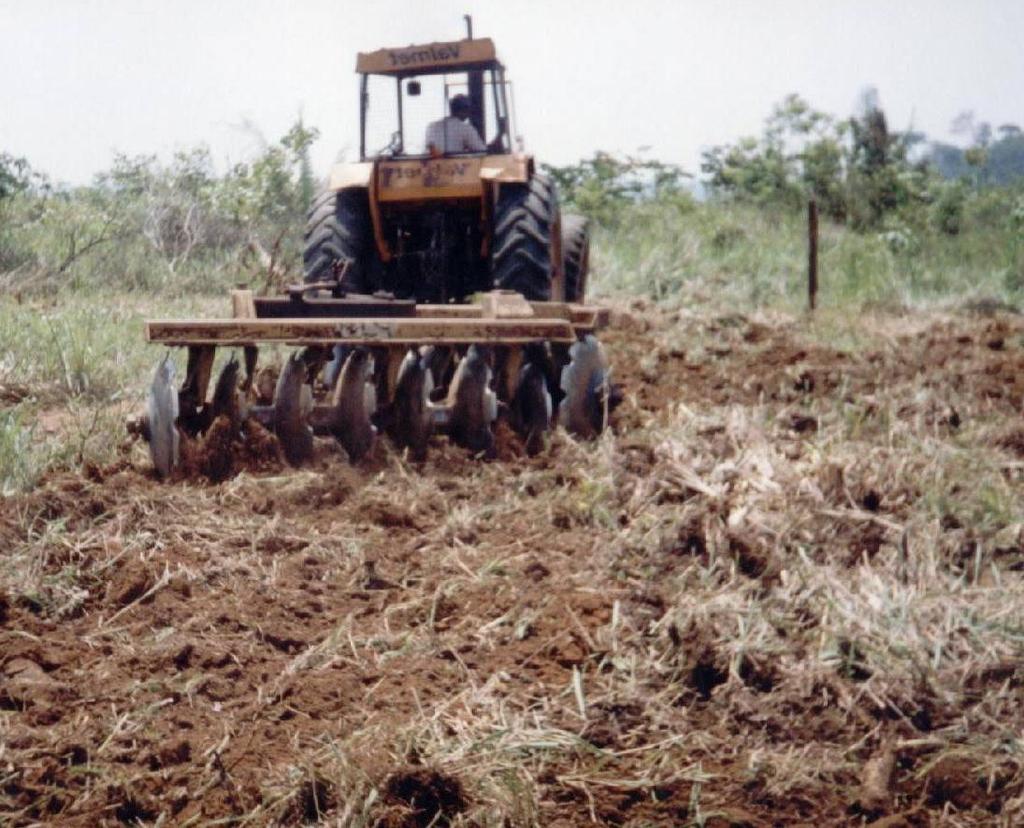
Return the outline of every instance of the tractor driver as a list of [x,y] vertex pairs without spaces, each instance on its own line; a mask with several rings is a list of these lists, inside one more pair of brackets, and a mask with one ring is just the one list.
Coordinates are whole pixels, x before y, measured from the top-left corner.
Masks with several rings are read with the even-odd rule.
[[469,98],[462,94],[457,94],[450,101],[451,116],[430,123],[427,128],[425,142],[428,152],[432,155],[439,155],[449,153],[483,152],[488,151],[476,129],[469,121],[471,110]]

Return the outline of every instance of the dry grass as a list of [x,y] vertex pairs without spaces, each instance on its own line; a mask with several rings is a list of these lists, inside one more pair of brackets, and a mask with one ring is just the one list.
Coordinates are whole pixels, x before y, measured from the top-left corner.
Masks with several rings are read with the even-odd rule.
[[607,342],[626,395],[614,434],[581,446],[558,434],[540,458],[481,464],[442,444],[419,469],[388,450],[354,470],[326,445],[311,469],[240,475],[221,485],[159,485],[146,475],[140,447],[88,473],[56,474],[0,507],[3,678],[0,687],[0,818],[9,822],[214,824],[445,825],[678,825],[865,824],[886,815],[903,817],[885,824],[1012,825],[1024,820],[1021,695],[1024,633],[1024,462],[1019,448],[1023,329],[1016,320],[871,317],[861,320],[675,316],[637,309],[620,314]]

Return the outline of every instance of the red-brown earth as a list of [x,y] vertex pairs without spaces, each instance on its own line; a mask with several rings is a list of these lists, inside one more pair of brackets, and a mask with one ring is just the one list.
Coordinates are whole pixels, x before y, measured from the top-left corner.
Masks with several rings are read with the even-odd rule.
[[[782,464],[832,450],[831,434],[863,447],[892,446],[900,427],[946,447],[976,440],[1004,464],[1006,485],[1019,496],[1024,455],[1024,326],[1015,318],[946,317],[878,323],[877,340],[841,348],[808,333],[802,321],[729,317],[707,320],[638,307],[619,313],[604,341],[624,396],[610,439],[581,447],[558,435],[542,455],[528,459],[506,434],[498,462],[482,463],[439,439],[423,465],[410,465],[386,446],[355,469],[326,442],[309,469],[289,470],[263,442],[236,463],[249,470],[221,482],[155,480],[138,445],[109,467],[52,473],[35,490],[0,503],[0,824],[115,825],[119,824],[572,825],[967,825],[1010,824],[1022,814],[1022,651],[978,651],[978,664],[947,664],[934,652],[909,653],[887,678],[883,653],[844,637],[829,660],[820,645],[841,623],[811,592],[791,601],[794,572],[827,564],[853,582],[871,567],[907,567],[922,547],[906,537],[933,485],[950,499],[932,556],[941,572],[995,590],[1020,580],[1024,548],[1004,538],[1012,522],[972,526],[954,480],[881,473],[855,456],[809,480],[815,499],[786,478],[745,471],[752,446],[771,446]],[[778,507],[762,522],[737,518],[737,491],[763,485],[771,503],[793,503],[792,529],[778,529]],[[731,644],[754,609],[772,637],[739,652]],[[1016,625],[1021,612],[996,613],[985,603],[973,623]],[[984,554],[999,584],[980,577],[973,557]],[[920,681],[904,679],[920,661]]]

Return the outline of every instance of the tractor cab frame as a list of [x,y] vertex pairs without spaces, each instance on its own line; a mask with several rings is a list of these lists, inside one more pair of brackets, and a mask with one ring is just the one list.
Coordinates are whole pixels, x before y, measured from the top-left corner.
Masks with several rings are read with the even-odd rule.
[[[508,86],[503,65],[497,58],[494,43],[489,37],[385,49],[357,55],[356,70],[360,77],[360,157],[363,162],[381,158],[406,158],[429,157],[429,152],[408,152],[414,144],[410,130],[419,126],[409,124],[407,99],[421,96],[421,78],[431,79],[440,76],[444,97],[430,114],[432,120],[448,116],[451,97],[458,92],[464,93],[470,101],[469,121],[487,145],[486,153],[443,153],[445,157],[463,155],[506,154],[512,149]],[[394,79],[395,118],[387,146],[380,148],[372,147],[368,134],[368,116],[371,105],[371,78]],[[378,85],[373,103],[385,92]]]

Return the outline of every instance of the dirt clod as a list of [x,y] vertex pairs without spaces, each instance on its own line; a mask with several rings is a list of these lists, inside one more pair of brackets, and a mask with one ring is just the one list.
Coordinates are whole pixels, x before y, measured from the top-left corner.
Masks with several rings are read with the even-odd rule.
[[468,802],[460,780],[433,769],[410,768],[390,774],[384,785],[384,800],[392,806],[381,828],[425,828],[432,825],[448,825],[451,819],[466,809]]
[[997,441],[997,445],[1019,458],[1024,458],[1024,429],[1015,429],[1000,437]]
[[316,775],[302,781],[295,795],[293,805],[285,819],[286,824],[320,824],[322,819],[337,806],[337,796],[333,785],[326,778]]
[[228,416],[222,415],[213,422],[203,438],[198,461],[201,474],[214,482],[221,482],[231,476],[234,468],[234,445],[237,433],[236,426]]
[[861,788],[858,800],[858,805],[862,814],[877,816],[887,812],[892,800],[892,783],[896,756],[891,744],[885,742],[866,762],[861,775]]
[[959,809],[967,810],[977,805],[984,805],[987,798],[984,787],[980,784],[978,776],[969,760],[957,757],[946,757],[938,761],[927,775],[927,791],[929,804],[935,807],[940,807],[948,803]]
[[112,802],[112,808],[115,818],[124,825],[135,825],[147,823],[155,819],[158,815],[159,811],[155,804],[149,802],[143,797],[135,793],[119,789],[114,789],[109,792],[108,797]]
[[152,770],[157,770],[183,764],[189,762],[191,758],[191,745],[188,740],[182,739],[160,748],[149,756],[149,765]]
[[818,431],[818,419],[813,416],[794,412],[790,415],[789,424],[790,429],[799,434],[810,434]]
[[111,603],[119,607],[124,607],[140,599],[153,586],[154,580],[148,569],[139,562],[131,562],[124,565],[108,586],[108,595]]

